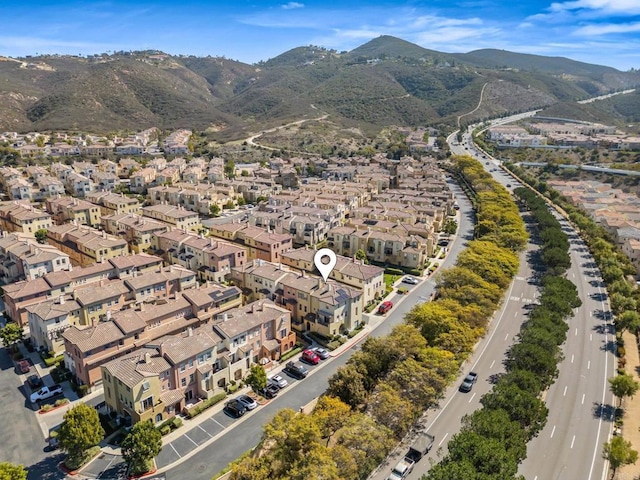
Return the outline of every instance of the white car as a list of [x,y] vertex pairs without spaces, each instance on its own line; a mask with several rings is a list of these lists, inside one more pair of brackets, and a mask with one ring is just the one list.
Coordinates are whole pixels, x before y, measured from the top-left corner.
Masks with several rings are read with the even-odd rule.
[[40,402],[41,401],[63,394],[63,389],[61,385],[57,384],[49,387],[45,386],[39,390],[31,394],[30,399],[32,403]]
[[288,385],[288,381],[285,379],[280,375],[274,375],[274,376],[269,379],[269,380],[280,388],[284,388]]
[[414,285],[417,285],[419,282],[416,278],[408,276],[406,276],[402,279],[402,283]]

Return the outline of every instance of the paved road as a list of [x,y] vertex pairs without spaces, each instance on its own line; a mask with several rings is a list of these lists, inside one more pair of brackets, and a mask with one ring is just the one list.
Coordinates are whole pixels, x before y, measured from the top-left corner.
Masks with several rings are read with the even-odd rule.
[[[533,281],[533,270],[527,260],[535,259],[538,246],[530,242],[521,256],[519,270],[506,295],[502,308],[498,310],[491,322],[489,332],[477,345],[474,353],[462,368],[464,374],[474,370],[480,376],[470,393],[458,392],[460,381],[452,385],[447,391],[438,408],[428,412],[426,418],[421,421],[418,430],[423,430],[435,436],[434,448],[417,464],[406,480],[417,480],[429,470],[431,461],[437,462],[446,454],[448,441],[460,430],[462,417],[480,408],[480,397],[491,390],[496,375],[504,372],[503,361],[506,351],[513,343],[522,323],[526,318],[528,307],[536,301],[538,287]],[[371,475],[370,480],[384,480],[394,465],[408,452],[408,448],[414,436],[410,435],[375,473]]]
[[549,410],[547,425],[528,446],[528,455],[518,471],[529,480],[599,480],[605,478],[608,466],[602,457],[602,444],[609,440],[613,425],[612,417],[614,402],[612,394],[608,392],[608,378],[615,375],[615,335],[605,290],[594,260],[587,248],[564,219],[561,223],[566,233],[570,236],[572,265],[566,277],[576,285],[583,304],[569,321],[570,328],[564,350],[565,359],[559,366],[560,374],[553,386],[549,389],[546,399]]
[[[564,359],[559,365],[559,377],[546,394],[546,403],[549,409],[549,415],[546,427],[528,444],[527,457],[518,471],[529,480],[600,480],[606,477],[608,465],[602,457],[602,444],[610,439],[613,426],[612,416],[614,401],[612,394],[608,392],[608,378],[615,375],[615,336],[605,290],[595,263],[586,246],[567,222],[558,216],[565,231],[570,237],[572,265],[566,277],[576,284],[583,305],[575,311],[575,316],[569,320],[570,328],[567,341],[563,347]],[[477,152],[471,142],[469,132],[464,132],[462,145],[452,145],[453,135],[449,139],[453,154],[474,154],[500,183],[512,189],[520,185],[499,168],[499,162],[493,158]],[[501,120],[500,124],[515,120],[534,112],[529,112]]]

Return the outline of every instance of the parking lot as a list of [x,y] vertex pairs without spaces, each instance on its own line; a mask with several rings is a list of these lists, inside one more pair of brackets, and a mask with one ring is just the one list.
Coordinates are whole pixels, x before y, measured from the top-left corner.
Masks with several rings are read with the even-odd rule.
[[127,469],[122,457],[121,456],[102,453],[84,468],[81,472],[82,475],[90,478],[98,478],[102,480],[121,480],[126,478]]

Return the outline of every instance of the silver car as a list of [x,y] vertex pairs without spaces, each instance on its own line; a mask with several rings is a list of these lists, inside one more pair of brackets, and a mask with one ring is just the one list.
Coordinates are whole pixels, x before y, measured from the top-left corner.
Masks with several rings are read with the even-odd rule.
[[324,348],[320,347],[316,347],[312,349],[320,358],[320,359],[324,360],[328,358],[329,358],[329,352]]
[[268,380],[280,388],[284,388],[288,385],[288,381],[285,379],[280,375],[275,375]]
[[252,410],[258,407],[258,403],[251,397],[243,394],[244,395],[237,396],[236,401],[240,403],[248,410]]

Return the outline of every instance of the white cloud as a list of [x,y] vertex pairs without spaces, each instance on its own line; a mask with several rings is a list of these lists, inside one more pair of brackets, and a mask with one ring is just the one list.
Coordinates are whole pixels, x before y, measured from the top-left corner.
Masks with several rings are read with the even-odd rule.
[[600,10],[608,14],[613,13],[627,15],[633,15],[640,12],[640,2],[637,0],[571,0],[573,1],[559,2],[552,3],[549,10],[553,12],[564,11],[587,10]]
[[304,6],[304,4],[297,2],[291,1],[293,2],[289,2],[286,4],[281,5],[281,8],[286,9],[284,10],[303,8]]
[[611,34],[615,34],[636,32],[640,32],[640,21],[635,23],[621,24],[597,24],[584,26],[574,31],[572,35],[587,36],[595,36]]

